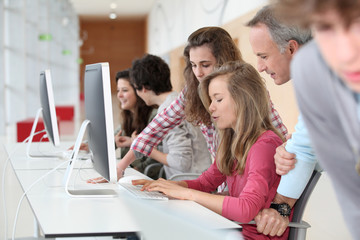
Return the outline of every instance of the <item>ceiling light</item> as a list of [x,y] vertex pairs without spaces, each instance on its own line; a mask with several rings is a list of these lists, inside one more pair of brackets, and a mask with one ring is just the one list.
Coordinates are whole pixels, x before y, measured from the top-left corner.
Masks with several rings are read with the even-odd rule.
[[117,17],[116,13],[113,12],[109,14],[109,18],[112,19],[116,19]]
[[62,24],[64,27],[68,25],[69,23],[69,18],[65,17],[63,17],[62,22]]
[[117,8],[117,4],[115,3],[111,3],[110,6],[111,9],[116,9]]

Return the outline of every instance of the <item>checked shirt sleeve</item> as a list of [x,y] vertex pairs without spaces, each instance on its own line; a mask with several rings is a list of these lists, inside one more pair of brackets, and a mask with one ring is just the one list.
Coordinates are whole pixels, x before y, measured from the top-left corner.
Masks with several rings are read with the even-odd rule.
[[149,156],[153,148],[159,144],[169,131],[182,122],[185,118],[184,105],[185,100],[184,95],[184,90],[182,90],[177,99],[175,99],[173,103],[162,112],[156,115],[155,117],[148,125],[138,136],[133,142],[130,148],[135,151],[143,154]]
[[276,109],[275,109],[269,95],[270,106],[271,108],[270,118],[272,122],[273,126],[275,126],[284,137],[285,139],[288,133],[286,126],[284,125],[280,116]]
[[214,159],[215,159],[218,146],[218,136],[214,125],[212,125],[209,127],[201,123],[200,128],[204,136],[207,143],[207,146],[210,153],[213,158]]

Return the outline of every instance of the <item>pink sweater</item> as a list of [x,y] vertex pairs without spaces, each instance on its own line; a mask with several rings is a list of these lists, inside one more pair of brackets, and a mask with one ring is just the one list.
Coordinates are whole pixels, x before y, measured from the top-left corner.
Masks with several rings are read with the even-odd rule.
[[[245,223],[253,220],[259,211],[264,208],[268,208],[276,194],[277,187],[280,180],[280,176],[276,174],[276,169],[274,161],[274,156],[276,148],[283,143],[281,140],[273,131],[267,131],[262,134],[251,148],[248,154],[245,169],[242,175],[235,173],[231,176],[225,176],[219,171],[215,161],[197,180],[190,180],[186,181],[189,188],[207,192],[215,191],[220,184],[226,181],[229,189],[229,196],[225,197],[222,208],[222,215],[231,220]],[[281,238],[273,237],[273,238],[260,234],[256,230],[256,225],[243,225],[243,234],[246,239],[287,239],[288,233],[288,229]]]

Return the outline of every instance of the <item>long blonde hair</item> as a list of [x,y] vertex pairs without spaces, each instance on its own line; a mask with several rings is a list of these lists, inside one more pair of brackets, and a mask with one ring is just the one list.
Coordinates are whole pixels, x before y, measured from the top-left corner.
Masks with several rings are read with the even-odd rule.
[[264,82],[254,67],[244,62],[237,61],[225,63],[204,79],[199,86],[199,93],[205,107],[208,109],[211,102],[208,91],[211,81],[217,77],[225,75],[227,78],[228,90],[235,103],[235,112],[237,119],[234,129],[230,128],[218,130],[220,138],[220,144],[216,156],[218,169],[225,175],[230,175],[235,171],[241,175],[244,170],[248,153],[253,144],[257,141],[258,137],[266,130],[274,131],[283,141],[283,137],[272,124],[269,114],[269,107],[270,107],[268,95]]

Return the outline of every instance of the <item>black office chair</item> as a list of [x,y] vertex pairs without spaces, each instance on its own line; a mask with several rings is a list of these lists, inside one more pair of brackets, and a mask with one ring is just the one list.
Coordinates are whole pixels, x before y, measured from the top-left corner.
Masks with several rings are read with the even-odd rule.
[[306,238],[306,232],[310,225],[306,222],[302,220],[305,209],[305,208],[312,193],[321,175],[321,172],[314,170],[312,175],[309,180],[308,183],[299,199],[297,201],[294,206],[293,218],[291,223],[289,223],[290,230],[288,239],[291,240],[305,240]]

